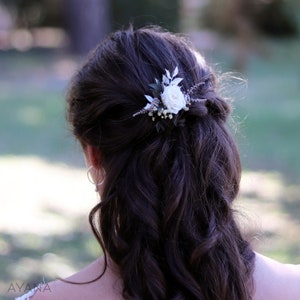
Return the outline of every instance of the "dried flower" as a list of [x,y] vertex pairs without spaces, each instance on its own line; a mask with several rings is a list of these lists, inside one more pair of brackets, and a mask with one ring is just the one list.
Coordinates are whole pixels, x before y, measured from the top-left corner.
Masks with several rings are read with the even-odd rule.
[[179,84],[184,78],[176,77],[178,74],[178,67],[176,67],[172,74],[166,68],[165,73],[162,77],[162,81],[155,79],[155,83],[149,84],[153,92],[153,96],[145,95],[145,97],[148,101],[145,107],[141,110],[133,115],[134,117],[140,114],[148,113],[154,121],[156,116],[158,116],[163,119],[167,118],[172,119],[174,114],[178,114],[179,111],[183,109],[188,110],[187,103],[187,98],[185,94],[181,91]]

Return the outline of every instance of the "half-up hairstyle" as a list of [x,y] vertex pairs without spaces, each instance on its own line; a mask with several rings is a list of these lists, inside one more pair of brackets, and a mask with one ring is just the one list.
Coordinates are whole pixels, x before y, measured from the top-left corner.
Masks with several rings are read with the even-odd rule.
[[[250,300],[252,293],[252,276],[254,265],[254,254],[248,243],[242,236],[233,215],[232,202],[238,194],[241,170],[237,148],[226,128],[226,120],[230,112],[228,104],[215,93],[216,80],[203,58],[186,43],[182,38],[156,28],[144,28],[136,30],[130,29],[113,33],[91,53],[86,63],[73,78],[67,98],[69,119],[75,135],[83,146],[91,145],[98,149],[101,167],[105,169],[106,175],[101,202],[90,212],[90,221],[94,234],[103,248],[105,257],[110,257],[118,267],[123,283],[123,298],[128,299],[195,299]],[[149,94],[149,84],[164,74],[166,69],[173,70],[177,67],[182,81],[180,85],[183,92],[190,93],[192,97],[206,99],[205,101],[191,103],[189,110],[179,112],[175,120],[161,119],[153,121],[147,114],[132,116],[148,103],[144,95]]]

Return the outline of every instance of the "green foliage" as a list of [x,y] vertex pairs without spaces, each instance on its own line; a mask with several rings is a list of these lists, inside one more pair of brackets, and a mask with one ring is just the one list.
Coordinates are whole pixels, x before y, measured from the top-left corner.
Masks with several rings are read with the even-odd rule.
[[[179,26],[178,22],[179,16],[179,0],[168,0],[164,1],[154,0],[131,0],[127,1],[123,0],[115,0],[111,1],[107,0],[111,7],[111,15],[112,29],[118,29],[122,27],[126,27],[131,23],[138,27],[148,25],[156,24],[173,31],[179,31]],[[65,26],[63,6],[64,1],[56,0],[0,0],[15,16],[17,26],[22,27],[51,26],[58,27]],[[68,10],[65,11],[67,14]]]
[[253,18],[254,22],[259,30],[268,35],[275,36],[295,36],[297,33],[297,26],[295,17],[293,17],[292,12],[288,13],[283,0],[274,0],[268,3],[261,2],[260,7],[252,12],[248,17]]
[[59,27],[63,25],[62,5],[63,1],[57,0],[0,0],[0,5],[2,1],[2,3],[9,9],[10,13],[14,16],[15,22],[16,27],[27,28],[43,26],[50,26]]
[[202,23],[206,26],[223,33],[252,35],[262,33],[268,36],[294,36],[298,33],[297,16],[292,9],[294,7],[299,9],[299,4],[294,4],[281,0],[264,1],[256,0],[255,1],[251,0],[226,0],[228,1],[210,0],[202,13]]
[[132,0],[128,1],[122,0],[112,0],[111,5],[112,23],[113,29],[119,29],[127,26],[132,22],[136,28],[137,27],[148,25],[159,25],[172,31],[178,31],[179,27],[178,21],[179,17],[179,0],[168,0],[164,1],[154,0]]

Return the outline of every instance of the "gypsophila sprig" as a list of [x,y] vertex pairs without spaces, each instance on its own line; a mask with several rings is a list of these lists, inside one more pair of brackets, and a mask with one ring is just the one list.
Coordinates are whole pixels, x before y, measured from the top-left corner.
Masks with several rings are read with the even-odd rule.
[[144,108],[133,115],[133,117],[142,114],[148,113],[149,116],[151,116],[154,122],[156,117],[157,116],[163,119],[167,118],[172,119],[174,114],[175,116],[181,110],[188,110],[187,103],[187,98],[185,94],[181,91],[179,84],[184,78],[176,77],[178,74],[178,67],[176,67],[172,74],[166,68],[164,76],[162,74],[162,82],[155,78],[155,83],[149,84],[152,91],[152,96],[144,95],[148,102]]

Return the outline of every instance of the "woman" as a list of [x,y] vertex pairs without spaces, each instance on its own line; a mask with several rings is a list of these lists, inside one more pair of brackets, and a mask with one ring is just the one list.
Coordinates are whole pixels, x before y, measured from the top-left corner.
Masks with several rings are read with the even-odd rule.
[[104,255],[85,269],[64,281],[58,280],[49,284],[50,292],[37,291],[32,299],[219,299],[225,300],[272,299],[300,299],[300,267],[281,264],[255,253],[242,235],[235,221],[232,204],[239,190],[241,168],[237,148],[226,128],[226,120],[230,112],[230,106],[215,93],[216,80],[203,58],[182,39],[169,33],[153,28],[131,29],[113,33],[91,53],[87,62],[73,78],[67,99],[69,119],[76,137],[81,142],[89,173],[102,200],[90,213],[90,220],[94,234],[103,248]]

